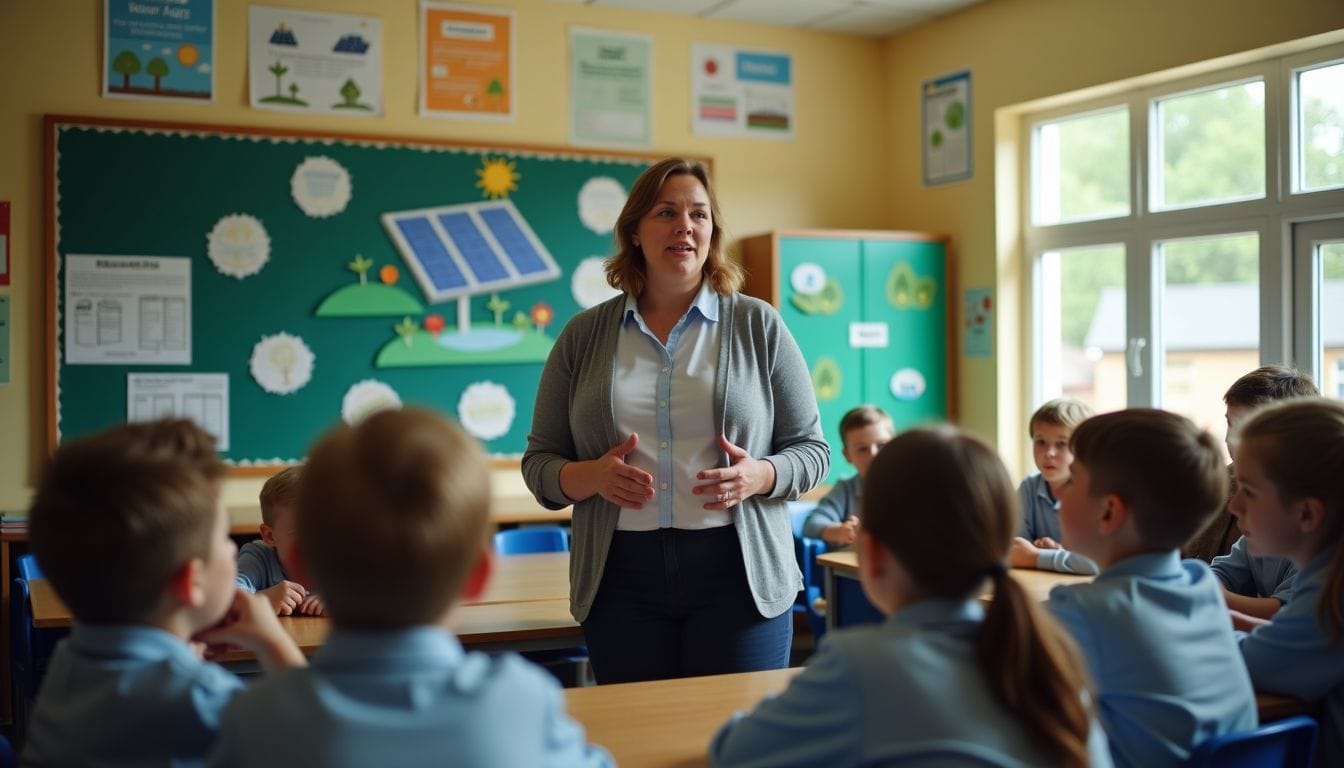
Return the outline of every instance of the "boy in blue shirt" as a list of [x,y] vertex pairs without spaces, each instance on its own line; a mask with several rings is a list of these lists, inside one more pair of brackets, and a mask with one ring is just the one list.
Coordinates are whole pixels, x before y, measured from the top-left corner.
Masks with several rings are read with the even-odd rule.
[[453,605],[481,594],[490,571],[489,538],[490,471],[481,447],[456,426],[428,410],[389,410],[373,414],[354,427],[336,427],[314,446],[298,487],[298,532],[305,562],[322,594],[333,630],[307,667],[250,686],[225,713],[212,766],[436,766],[446,764],[516,766],[610,766],[609,754],[586,743],[582,728],[565,714],[562,692],[549,675],[512,654],[495,657],[465,651],[449,629]]
[[295,507],[300,468],[296,466],[287,468],[267,479],[259,495],[262,520],[260,527],[261,540],[247,543],[239,550],[237,583],[240,588],[264,596],[278,615],[323,615],[324,610],[320,598],[296,578],[302,571],[298,559]]
[[1154,768],[1183,765],[1194,747],[1213,736],[1254,728],[1258,723],[1254,695],[1247,672],[1237,659],[1237,646],[1218,581],[1203,561],[1179,559],[1178,548],[1225,504],[1228,478],[1215,440],[1184,417],[1159,410],[1135,409],[1094,416],[1074,430],[1071,446],[1074,456],[1070,480],[1061,492],[1060,519],[1062,531],[1070,545],[1102,567],[1093,583],[1058,586],[1052,590],[1047,606],[1072,634],[1088,663],[1097,688],[1100,719],[1107,732],[1115,765]]
[[833,547],[846,546],[854,543],[859,520],[860,502],[863,480],[873,460],[882,447],[894,437],[894,427],[890,416],[878,406],[864,404],[848,410],[841,419],[839,430],[843,444],[842,455],[856,469],[857,475],[836,483],[811,512],[803,523],[803,536],[824,540]]
[[1034,412],[1029,422],[1029,435],[1032,439],[1033,457],[1038,473],[1027,478],[1017,487],[1022,514],[1021,526],[1009,552],[1011,566],[1092,575],[1098,572],[1097,565],[1084,556],[1063,548],[1060,542],[1063,538],[1059,521],[1059,491],[1068,481],[1073,456],[1069,447],[1070,436],[1075,428],[1094,413],[1091,407],[1079,400],[1071,398],[1058,398],[1046,402]]
[[235,548],[229,536],[229,518],[219,498],[223,470],[211,437],[187,420],[167,420],[119,426],[96,436],[63,444],[45,469],[30,513],[31,543],[44,573],[74,616],[72,632],[54,652],[31,719],[23,756],[25,766],[107,765],[200,766],[217,733],[220,712],[243,684],[219,665],[203,661],[188,641],[239,644],[253,651],[264,668],[304,664],[302,654],[262,599],[238,591],[234,584]]

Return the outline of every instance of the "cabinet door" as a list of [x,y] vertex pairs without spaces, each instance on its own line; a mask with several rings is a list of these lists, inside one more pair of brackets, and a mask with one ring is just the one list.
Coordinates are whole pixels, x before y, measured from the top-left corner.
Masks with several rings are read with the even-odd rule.
[[861,351],[849,345],[850,324],[861,320],[862,293],[860,283],[861,242],[855,240],[825,238],[780,238],[779,275],[780,314],[799,346],[811,373],[823,430],[831,449],[831,473],[826,483],[854,474],[842,455],[843,446],[838,433],[839,422],[846,410],[864,401]]
[[864,398],[889,412],[898,431],[926,422],[944,420],[948,414],[947,277],[943,243],[933,242],[867,240],[863,244],[863,272],[862,276],[864,321],[887,325],[887,346],[863,349]]

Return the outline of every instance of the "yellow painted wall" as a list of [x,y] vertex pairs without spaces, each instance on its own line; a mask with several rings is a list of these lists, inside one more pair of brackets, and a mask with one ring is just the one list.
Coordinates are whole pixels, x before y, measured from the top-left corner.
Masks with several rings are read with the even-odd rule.
[[[886,134],[881,99],[885,91],[880,41],[833,34],[605,9],[543,0],[480,0],[479,4],[515,9],[518,23],[516,121],[502,124],[416,117],[417,4],[412,0],[276,0],[276,5],[381,16],[388,45],[384,59],[385,117],[368,119],[301,116],[247,108],[246,55],[247,4],[241,0],[217,0],[216,102],[210,106],[102,99],[100,95],[102,4],[99,0],[0,0],[0,191],[0,199],[13,201],[12,288],[0,290],[13,298],[13,382],[0,386],[0,510],[26,507],[46,446],[43,360],[45,311],[41,116],[44,112],[303,128],[564,146],[568,137],[567,26],[578,25],[650,34],[654,39],[654,151],[708,155],[714,158],[717,185],[729,234],[737,237],[782,227],[882,227],[886,217]],[[794,56],[798,118],[795,142],[698,138],[690,135],[689,47],[693,41],[728,43],[788,52]],[[230,482],[225,496],[235,504],[255,503],[258,480]],[[499,474],[507,492],[522,492],[516,471]]]
[[[996,318],[996,358],[960,360],[958,403],[961,423],[997,443],[1011,466],[1029,468],[1023,413],[1030,413],[1021,361],[1028,325],[1022,303],[1021,271],[1011,229],[996,229],[996,212],[1015,209],[1017,190],[1012,173],[1011,136],[1001,130],[996,137],[996,111],[1018,104],[1344,28],[1344,1],[1326,0],[994,0],[922,26],[887,40],[884,46],[887,92],[889,175],[888,227],[926,229],[950,234],[957,266],[959,287],[995,287],[1000,312]],[[973,179],[927,190],[922,184],[919,93],[922,80],[970,68],[972,72]],[[996,157],[996,144],[1007,151]]]

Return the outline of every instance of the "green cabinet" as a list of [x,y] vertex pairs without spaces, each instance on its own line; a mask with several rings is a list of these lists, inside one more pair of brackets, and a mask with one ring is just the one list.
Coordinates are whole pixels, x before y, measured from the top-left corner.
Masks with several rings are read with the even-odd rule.
[[877,405],[891,415],[898,431],[923,423],[946,420],[952,417],[951,290],[946,239],[921,232],[825,231],[779,231],[742,239],[742,261],[749,274],[744,292],[771,302],[778,310],[801,349],[812,376],[822,422],[832,455],[831,483],[854,472],[841,453],[843,447],[838,432],[839,420],[848,409],[865,402]]

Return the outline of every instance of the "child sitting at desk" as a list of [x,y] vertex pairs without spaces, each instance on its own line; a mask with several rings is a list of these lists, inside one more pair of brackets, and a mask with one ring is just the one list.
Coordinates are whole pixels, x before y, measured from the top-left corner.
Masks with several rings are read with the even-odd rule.
[[1270,555],[1289,558],[1298,570],[1290,600],[1269,622],[1233,612],[1237,627],[1254,630],[1240,639],[1240,649],[1256,689],[1315,701],[1324,699],[1316,766],[1337,766],[1344,760],[1344,593],[1344,421],[1344,404],[1321,398],[1298,398],[1270,405],[1251,414],[1234,437],[1238,489],[1230,506],[1253,556]]
[[266,598],[278,615],[322,615],[324,611],[320,598],[295,578],[302,571],[298,563],[295,507],[300,468],[296,466],[287,468],[267,479],[259,495],[262,520],[260,527],[261,540],[247,543],[239,550],[237,583],[242,589],[259,594]]
[[1184,417],[1160,410],[1134,409],[1098,415],[1080,424],[1073,434],[1071,479],[1061,492],[1060,520],[1067,542],[1102,568],[1092,583],[1056,586],[1047,604],[1079,643],[1097,687],[1100,717],[1107,731],[1115,765],[1154,768],[1183,765],[1196,745],[1215,736],[1256,727],[1257,712],[1250,680],[1237,658],[1236,644],[1218,581],[1203,561],[1180,561],[1178,547],[1220,510],[1226,498],[1227,476],[1216,440]]
[[31,511],[30,541],[45,575],[75,619],[70,636],[55,649],[37,701],[23,755],[25,766],[103,765],[174,766],[201,765],[215,737],[220,712],[243,685],[235,676],[214,664],[202,661],[187,641],[230,642],[252,650],[265,668],[305,663],[302,654],[262,599],[239,591],[234,585],[235,551],[226,510],[220,501],[220,481],[224,471],[211,437],[187,420],[168,420],[122,425],[95,436],[63,444],[45,469]]
[[465,651],[449,629],[454,604],[480,595],[490,572],[489,539],[490,471],[481,447],[456,426],[427,410],[376,412],[352,428],[340,426],[317,442],[303,471],[298,495],[298,532],[304,558],[324,599],[333,629],[308,668],[254,684],[226,712],[212,766],[426,766],[443,764],[517,766],[582,766],[611,764],[606,751],[587,745],[582,728],[566,715],[561,689],[547,674],[512,654],[495,657]]
[[894,428],[890,415],[876,406],[864,404],[847,411],[841,419],[839,430],[843,444],[842,455],[857,471],[854,477],[837,482],[805,519],[802,532],[804,536],[822,539],[833,546],[847,546],[854,542],[859,521],[860,501],[863,481],[874,458],[883,446],[893,438]]
[[1046,402],[1035,411],[1029,422],[1029,435],[1032,439],[1033,457],[1038,473],[1026,478],[1017,489],[1022,510],[1022,523],[1010,551],[1010,561],[1013,566],[1087,575],[1097,574],[1097,565],[1084,556],[1063,548],[1059,542],[1063,539],[1059,518],[1059,491],[1069,480],[1073,456],[1069,448],[1070,434],[1082,422],[1093,415],[1093,409],[1081,401],[1071,398],[1059,398]]
[[[1072,643],[1007,572],[1003,562],[1019,520],[1011,480],[994,450],[947,426],[906,431],[885,446],[871,465],[857,544],[860,578],[870,600],[890,617],[883,623],[827,633],[816,655],[781,695],[762,701],[751,714],[736,716],[714,737],[709,750],[715,766],[863,766],[923,760],[922,766],[971,759],[988,764],[1110,766],[1104,735],[1092,714],[1080,660]],[[995,594],[986,609],[976,598],[989,580]]]

